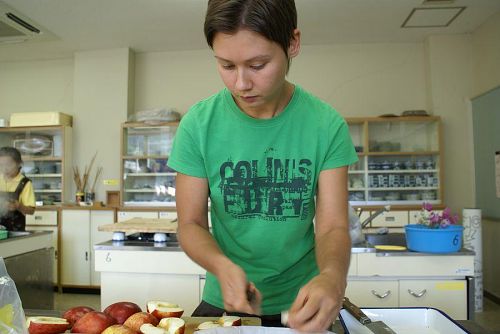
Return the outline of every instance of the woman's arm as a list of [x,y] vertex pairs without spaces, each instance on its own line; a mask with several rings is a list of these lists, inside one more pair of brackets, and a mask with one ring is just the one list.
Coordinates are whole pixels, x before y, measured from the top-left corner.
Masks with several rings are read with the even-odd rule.
[[289,325],[293,328],[304,331],[321,331],[327,329],[335,319],[342,305],[342,301],[347,283],[347,275],[350,259],[351,246],[349,233],[348,216],[347,167],[338,168],[322,171],[319,176],[316,209],[316,223],[315,227],[316,237],[316,257],[320,273],[301,289],[289,312]]
[[246,313],[256,313],[245,297],[248,283],[244,271],[224,255],[209,231],[208,220],[208,184],[207,179],[194,177],[178,173],[176,180],[176,204],[178,216],[178,238],[183,249],[190,258],[217,277],[221,287],[224,299],[224,308],[228,311],[236,311]]

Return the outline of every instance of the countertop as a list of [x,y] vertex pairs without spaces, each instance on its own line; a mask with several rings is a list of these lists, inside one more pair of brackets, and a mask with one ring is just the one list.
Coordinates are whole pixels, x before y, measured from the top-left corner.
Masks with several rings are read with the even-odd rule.
[[[12,232],[14,231],[9,231],[9,237],[5,239],[0,240],[0,243],[4,243],[31,238],[53,233],[52,231],[18,231]],[[11,235],[14,234],[14,236]]]

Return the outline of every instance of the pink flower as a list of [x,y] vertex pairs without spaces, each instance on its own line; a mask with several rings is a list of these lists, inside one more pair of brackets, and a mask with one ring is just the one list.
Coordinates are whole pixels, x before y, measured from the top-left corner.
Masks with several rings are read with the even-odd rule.
[[429,202],[424,202],[422,207],[423,207],[424,210],[428,211],[432,211],[432,204],[428,203]]
[[451,225],[458,223],[458,214],[452,214],[450,208],[446,207],[441,214],[432,211],[432,204],[424,202],[422,206],[422,210],[420,212],[420,217],[417,217],[417,223],[424,225],[430,228],[434,228],[438,229],[441,228],[445,228]]

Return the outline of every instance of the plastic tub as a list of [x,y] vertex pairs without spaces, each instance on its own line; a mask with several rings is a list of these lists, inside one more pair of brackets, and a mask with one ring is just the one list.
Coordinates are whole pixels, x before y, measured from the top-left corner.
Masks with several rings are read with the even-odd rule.
[[432,253],[447,253],[459,251],[462,245],[463,226],[459,225],[451,225],[445,228],[436,229],[428,228],[425,226],[418,224],[405,225],[407,248],[413,251]]
[[8,231],[6,230],[0,230],[0,240],[5,239],[8,237]]
[[[373,321],[382,321],[398,334],[459,334],[470,333],[454,321],[442,311],[432,308],[362,308],[362,311]],[[344,309],[340,310],[340,320],[346,334],[373,334],[367,327],[363,325]]]

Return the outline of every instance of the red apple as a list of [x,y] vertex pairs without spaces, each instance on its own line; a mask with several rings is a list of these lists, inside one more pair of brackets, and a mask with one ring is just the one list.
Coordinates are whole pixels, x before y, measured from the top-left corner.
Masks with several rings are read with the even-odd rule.
[[75,325],[73,324],[84,315],[90,312],[95,310],[91,308],[84,306],[78,306],[69,309],[64,313],[62,317],[67,320],[70,324],[71,326]]
[[72,329],[71,332],[74,333],[99,334],[103,331],[108,327],[112,325],[116,324],[116,320],[110,316],[102,312],[93,311],[86,314],[78,320],[77,320]]
[[159,327],[155,327],[154,325],[150,324],[143,324],[140,328],[141,333],[144,334],[168,334],[167,330],[163,328]]
[[112,304],[105,308],[103,312],[107,314],[116,319],[118,324],[123,324],[127,318],[134,314],[142,311],[140,307],[136,304],[131,302],[119,302]]
[[237,316],[223,316],[218,319],[218,322],[221,326],[226,327],[237,326],[241,326],[241,318]]
[[201,330],[214,328],[217,327],[221,327],[221,325],[217,322],[211,321],[207,321],[202,323],[197,326],[197,330]]
[[113,325],[105,329],[101,334],[137,334],[139,333],[130,328],[123,325],[117,324],[115,325]]
[[167,330],[168,334],[183,334],[185,330],[185,322],[183,319],[174,317],[169,317],[171,318],[164,318],[159,322],[158,326]]
[[144,324],[148,323],[152,324],[155,326],[159,325],[158,324],[158,319],[152,315],[146,312],[139,312],[130,316],[124,323],[124,325],[138,332],[140,331],[140,327]]
[[70,323],[66,319],[62,318],[52,317],[36,316],[34,317],[28,317],[26,325],[30,334],[54,334],[63,333],[70,328]]
[[149,301],[147,304],[147,311],[155,316],[159,321],[163,318],[171,317],[175,317],[180,318],[184,311],[179,305],[167,302],[161,301]]

